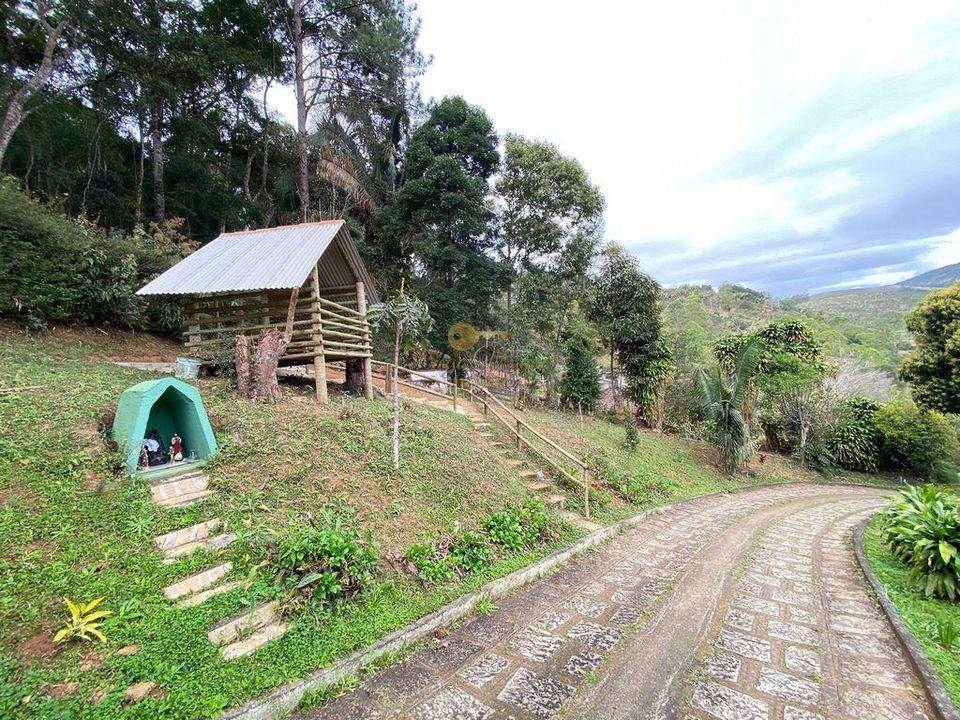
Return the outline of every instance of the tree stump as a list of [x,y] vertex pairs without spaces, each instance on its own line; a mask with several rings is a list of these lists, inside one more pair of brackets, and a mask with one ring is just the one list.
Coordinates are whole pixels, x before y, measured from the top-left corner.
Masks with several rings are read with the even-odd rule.
[[270,328],[261,330],[257,344],[256,360],[253,377],[254,384],[253,391],[253,400],[274,403],[279,397],[279,386],[276,373],[279,359],[285,351],[289,340],[276,329]]
[[246,398],[250,398],[252,394],[251,343],[250,339],[247,335],[240,334],[235,337],[234,344],[234,361],[236,373],[237,387],[238,394],[242,397]]
[[345,372],[346,382],[346,387],[348,391],[359,393],[362,392],[365,383],[364,366],[364,362],[362,358],[356,358],[352,359],[347,359],[345,364],[346,368]]

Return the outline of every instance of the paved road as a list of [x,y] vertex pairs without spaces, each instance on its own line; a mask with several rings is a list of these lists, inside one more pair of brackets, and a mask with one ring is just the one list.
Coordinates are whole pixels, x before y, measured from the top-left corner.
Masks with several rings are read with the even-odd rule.
[[695,720],[918,720],[934,717],[888,623],[866,591],[853,556],[851,540],[854,525],[884,505],[883,493],[866,489],[819,486],[785,486],[696,500],[650,518],[597,550],[573,560],[557,572],[501,600],[494,612],[469,620],[446,637],[365,680],[355,691],[299,717],[312,719],[407,718],[418,720],[474,720],[498,718],[573,718]]

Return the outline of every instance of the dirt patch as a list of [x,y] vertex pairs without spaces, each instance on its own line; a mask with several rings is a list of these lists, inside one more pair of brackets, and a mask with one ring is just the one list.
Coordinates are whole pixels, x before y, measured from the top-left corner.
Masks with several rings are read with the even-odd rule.
[[101,328],[78,325],[72,326],[54,327],[42,333],[30,333],[18,324],[3,320],[0,324],[0,338],[18,335],[24,337],[30,336],[57,340],[70,347],[72,356],[79,354],[93,360],[121,361],[164,362],[174,361],[177,355],[183,354],[183,347],[173,340],[156,336],[146,332],[125,330],[114,328]]
[[21,644],[18,650],[18,655],[23,665],[27,667],[43,663],[48,661],[57,656],[62,650],[62,646],[55,644],[51,635],[44,633],[39,633],[25,639]]

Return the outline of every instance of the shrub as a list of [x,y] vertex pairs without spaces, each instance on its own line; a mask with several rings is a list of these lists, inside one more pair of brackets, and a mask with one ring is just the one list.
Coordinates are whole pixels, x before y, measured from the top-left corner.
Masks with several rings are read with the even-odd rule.
[[826,446],[834,461],[841,468],[858,471],[873,472],[878,469],[880,458],[880,438],[875,428],[874,417],[880,405],[869,398],[855,397],[842,402],[835,419],[828,431],[826,438]]
[[450,555],[452,563],[465,573],[475,572],[488,563],[490,556],[490,547],[486,538],[481,532],[466,530],[454,535],[450,549]]
[[450,558],[447,554],[430,542],[420,542],[411,544],[406,551],[405,558],[416,567],[418,576],[424,584],[433,584],[450,579],[454,573],[454,568]]
[[901,401],[886,404],[877,410],[874,416],[875,427],[881,439],[881,461],[885,466],[906,468],[926,479],[949,477],[958,453],[958,440],[949,421],[940,412],[919,408],[912,403]]
[[130,235],[102,230],[90,222],[70,218],[54,207],[38,202],[20,191],[14,178],[0,178],[0,265],[5,269],[0,275],[0,314],[24,320],[31,328],[42,329],[52,322],[81,322],[151,329],[169,333],[181,330],[179,303],[148,302],[134,294],[144,282],[167,268],[193,248],[179,232],[179,221],[136,231]]
[[565,370],[559,384],[559,389],[563,400],[571,406],[574,410],[581,409],[588,411],[593,409],[602,392],[600,372],[593,357],[593,340],[575,337],[569,341],[567,350]]
[[634,452],[638,449],[639,443],[639,434],[636,425],[631,419],[627,419],[624,423],[625,431],[624,448],[629,452]]
[[506,548],[515,550],[534,545],[550,538],[552,534],[552,525],[549,513],[542,500],[531,498],[519,507],[509,507],[491,514],[485,523],[484,528],[493,542]]
[[960,570],[958,559],[958,544],[960,540],[960,507],[955,496],[933,485],[909,487],[901,491],[892,506],[883,512],[883,537],[896,557],[910,567],[910,578],[926,596],[956,599]]
[[370,537],[362,537],[348,522],[348,517],[325,510],[319,521],[311,518],[288,535],[282,537],[278,543],[272,562],[280,578],[295,589],[304,593],[312,600],[324,603],[358,591],[370,585],[373,579],[372,571],[377,561],[377,551]]

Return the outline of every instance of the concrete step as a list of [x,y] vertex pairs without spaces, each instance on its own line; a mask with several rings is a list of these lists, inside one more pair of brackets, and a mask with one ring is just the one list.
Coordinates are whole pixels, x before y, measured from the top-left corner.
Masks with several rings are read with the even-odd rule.
[[209,589],[189,596],[179,601],[176,606],[183,607],[193,607],[201,604],[210,598],[233,590],[243,585],[243,580],[235,580],[226,582],[216,585]]
[[527,488],[532,492],[540,493],[553,488],[553,484],[549,482],[543,481],[538,482],[532,482],[527,484]]
[[225,646],[221,650],[222,658],[227,661],[250,654],[272,640],[282,636],[289,629],[286,624],[279,622],[274,622],[260,628],[246,638]]
[[226,645],[238,640],[243,635],[279,621],[279,610],[276,602],[271,601],[250,610],[238,616],[222,621],[209,630],[207,634],[209,641],[216,645]]
[[536,470],[527,469],[520,472],[519,476],[524,479],[535,478],[539,476]]
[[171,564],[196,550],[200,550],[215,551],[223,549],[233,543],[237,537],[235,533],[227,532],[209,538],[178,546],[166,552],[163,561],[164,564]]
[[204,500],[216,494],[216,490],[207,489],[182,495],[178,495],[162,501],[157,502],[158,505],[165,508],[180,508],[189,506]]
[[219,529],[222,523],[219,519],[214,519],[164,534],[156,537],[155,540],[158,549],[165,551],[172,549],[178,546],[203,540]]
[[569,522],[590,532],[601,529],[602,525],[585,518],[580,514],[565,510],[563,510],[558,514]]
[[151,486],[150,490],[153,501],[162,505],[167,505],[176,498],[195,494],[208,490],[209,480],[207,475],[201,473],[184,478],[178,477],[172,480]]
[[214,586],[234,568],[230,561],[208,568],[174,583],[164,588],[164,593],[169,600],[176,600],[187,595],[191,595],[208,589]]
[[191,469],[181,472],[177,472],[174,470],[169,471],[169,474],[164,474],[155,478],[148,478],[148,483],[152,486],[156,486],[175,481],[188,480],[200,476],[206,476],[205,468],[201,465],[199,466],[193,465]]
[[514,458],[506,458],[505,463],[511,467],[515,468],[520,466],[525,465],[524,461]]
[[556,494],[550,494],[543,497],[545,505],[556,510],[563,510],[566,504],[566,500],[565,496]]

